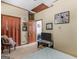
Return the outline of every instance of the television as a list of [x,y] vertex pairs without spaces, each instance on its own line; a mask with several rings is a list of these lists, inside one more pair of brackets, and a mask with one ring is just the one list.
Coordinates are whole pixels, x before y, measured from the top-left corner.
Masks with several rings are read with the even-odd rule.
[[51,37],[52,39],[51,33],[41,33],[41,40],[53,41],[52,40]]

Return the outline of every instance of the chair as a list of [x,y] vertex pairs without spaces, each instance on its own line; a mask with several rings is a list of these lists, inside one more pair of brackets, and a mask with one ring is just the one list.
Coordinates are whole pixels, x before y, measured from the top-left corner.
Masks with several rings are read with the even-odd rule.
[[53,49],[54,44],[52,38],[51,40],[52,36],[51,33],[41,33],[41,35],[38,35],[38,41],[37,39],[38,45],[38,49],[40,45],[43,45],[47,47],[52,47]]
[[5,39],[1,37],[1,49],[2,51],[1,51],[3,54],[3,51],[6,47],[6,50],[7,48],[10,54],[10,46],[11,46],[8,41],[5,41]]
[[[1,50],[3,51],[1,51],[3,54],[4,49],[8,49],[9,53],[10,53],[12,45],[11,43],[13,42],[10,43],[9,39],[10,41],[9,37],[6,41],[2,36],[1,39]],[[16,44],[13,46],[15,51],[16,48]]]

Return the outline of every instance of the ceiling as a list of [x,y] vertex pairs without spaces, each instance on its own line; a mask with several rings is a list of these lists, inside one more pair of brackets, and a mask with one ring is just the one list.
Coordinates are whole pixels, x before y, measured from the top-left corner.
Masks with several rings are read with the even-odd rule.
[[29,11],[31,11],[36,7],[42,4],[42,3],[49,7],[53,5],[53,3],[57,1],[58,0],[0,0],[3,2],[8,3],[21,8],[25,9]]

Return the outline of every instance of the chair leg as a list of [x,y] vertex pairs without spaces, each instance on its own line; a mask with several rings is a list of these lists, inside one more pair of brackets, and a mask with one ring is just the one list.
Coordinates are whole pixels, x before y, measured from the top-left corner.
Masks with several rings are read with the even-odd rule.
[[9,50],[9,54],[10,52],[10,46],[8,46]]
[[14,50],[16,50],[16,44],[14,47]]
[[2,51],[1,51],[3,54],[4,47],[1,48]]

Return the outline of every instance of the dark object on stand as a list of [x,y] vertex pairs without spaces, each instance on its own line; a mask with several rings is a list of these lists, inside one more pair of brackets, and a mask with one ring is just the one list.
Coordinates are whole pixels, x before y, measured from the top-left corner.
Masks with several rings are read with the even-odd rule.
[[43,45],[47,47],[52,47],[53,49],[54,43],[55,42],[53,42],[51,33],[41,33],[41,35],[37,37],[39,37],[42,39],[40,41],[39,38],[38,39],[38,47],[37,45],[38,49],[40,45]]

